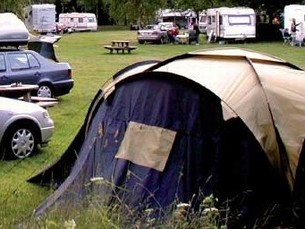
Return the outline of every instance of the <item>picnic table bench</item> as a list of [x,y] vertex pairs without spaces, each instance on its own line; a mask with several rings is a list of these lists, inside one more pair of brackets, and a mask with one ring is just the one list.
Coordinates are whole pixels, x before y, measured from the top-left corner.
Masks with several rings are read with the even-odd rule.
[[38,89],[38,85],[33,85],[18,83],[13,83],[15,84],[7,85],[1,85],[0,88],[0,96],[2,96],[14,98],[22,100],[27,102],[31,102],[41,106],[45,108],[54,106],[54,105],[58,104],[58,100],[55,98],[50,98],[33,96],[30,94],[34,91]]
[[45,108],[50,107],[52,107],[56,105],[57,103],[58,105],[58,100],[55,98],[41,97],[35,96],[31,96],[31,102],[32,102],[40,106]]
[[130,41],[122,40],[113,40],[111,43],[111,45],[104,45],[104,48],[109,50],[112,54],[115,49],[116,53],[118,53],[120,52],[124,54],[126,50],[128,52],[126,53],[131,53],[131,51],[136,49],[137,48],[136,46],[132,46],[130,45]]

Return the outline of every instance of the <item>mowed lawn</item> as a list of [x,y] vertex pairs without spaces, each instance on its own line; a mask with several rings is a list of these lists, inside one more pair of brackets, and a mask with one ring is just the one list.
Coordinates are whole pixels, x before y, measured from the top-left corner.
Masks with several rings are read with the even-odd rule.
[[[301,47],[292,47],[287,45],[283,45],[282,41],[276,42],[267,42],[223,45],[215,44],[207,44],[205,39],[202,35],[199,46],[193,45],[174,45],[170,44],[162,45],[153,45],[149,44],[139,45],[136,40],[136,31],[123,30],[117,31],[106,31],[102,26],[101,31],[96,32],[65,34],[57,44],[55,49],[57,56],[60,61],[70,63],[73,70],[73,77],[75,81],[75,85],[70,94],[60,97],[60,101],[58,105],[49,109],[50,115],[54,119],[56,128],[53,138],[48,147],[42,149],[38,154],[24,160],[10,161],[0,161],[0,228],[7,228],[7,225],[13,225],[28,218],[32,215],[34,208],[52,192],[50,188],[42,187],[26,182],[28,178],[37,173],[46,166],[58,159],[73,139],[82,124],[90,104],[98,89],[115,73],[126,66],[139,61],[148,60],[162,60],[191,51],[214,47],[227,47],[234,46],[248,49],[252,49],[280,57],[300,67],[305,69],[305,48]],[[109,51],[102,47],[115,39],[131,40],[132,44],[137,46],[137,49],[130,54],[109,54]]]

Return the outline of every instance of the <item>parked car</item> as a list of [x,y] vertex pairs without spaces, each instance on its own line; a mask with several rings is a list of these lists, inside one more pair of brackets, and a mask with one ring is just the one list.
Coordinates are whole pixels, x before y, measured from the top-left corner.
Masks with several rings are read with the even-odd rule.
[[36,104],[15,99],[0,97],[0,150],[1,156],[4,156],[8,158],[21,159],[29,156],[36,152],[38,145],[42,147],[46,146],[54,131],[54,122],[50,117],[48,111]]
[[73,31],[73,29],[69,27],[62,23],[58,22],[57,21],[53,32],[57,34],[68,33],[72,33]]
[[137,39],[139,43],[139,44],[143,44],[146,42],[157,43],[161,44],[168,43],[169,41],[167,33],[167,31],[173,28],[173,23],[171,22],[162,22],[156,25],[147,25],[143,28],[138,30],[137,33]]
[[68,94],[73,87],[74,81],[72,78],[72,69],[68,63],[59,63],[44,57],[38,53],[32,50],[4,49],[0,49],[0,85],[10,85],[15,83],[30,84],[34,84],[39,86],[38,90],[33,94],[41,97],[57,97],[63,95]]

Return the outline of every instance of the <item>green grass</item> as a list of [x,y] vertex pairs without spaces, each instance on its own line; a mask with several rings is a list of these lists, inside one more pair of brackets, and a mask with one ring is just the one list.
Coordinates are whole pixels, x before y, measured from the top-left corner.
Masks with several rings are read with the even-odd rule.
[[[50,114],[55,122],[56,130],[51,142],[47,148],[43,148],[40,153],[24,160],[14,161],[0,161],[0,175],[1,179],[0,184],[0,228],[8,228],[25,220],[29,219],[35,207],[49,195],[52,191],[47,188],[43,188],[30,183],[26,182],[28,178],[37,173],[47,165],[55,161],[65,150],[74,137],[78,130],[82,124],[91,101],[99,88],[115,73],[127,65],[140,61],[153,59],[162,60],[191,51],[213,47],[224,47],[217,44],[207,44],[202,36],[200,46],[190,45],[149,45],[151,44],[138,45],[136,41],[136,31],[105,29],[102,27],[99,32],[83,33],[76,33],[64,35],[57,45],[55,49],[58,59],[65,62],[69,62],[73,70],[73,77],[75,81],[75,85],[70,94],[61,97],[58,105],[49,109]],[[305,53],[304,48],[285,46],[280,42],[267,43],[251,43],[231,45],[224,45],[225,47],[230,46],[234,46],[256,50],[275,55],[295,64],[305,69]],[[130,54],[111,54],[102,46],[109,43],[115,39],[127,39],[131,41],[133,45],[137,45],[138,48]]]

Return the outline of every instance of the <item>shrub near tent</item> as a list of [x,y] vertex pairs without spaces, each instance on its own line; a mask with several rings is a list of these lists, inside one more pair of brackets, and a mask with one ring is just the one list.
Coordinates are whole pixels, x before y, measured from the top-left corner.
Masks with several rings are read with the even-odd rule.
[[[37,216],[43,214],[52,206],[77,205],[88,195],[94,195],[105,198],[109,197],[107,204],[116,199],[137,214],[147,209],[151,209],[162,218],[179,202],[188,203],[197,210],[205,197],[212,194],[219,200],[216,204],[220,209],[224,203],[229,208],[227,224],[231,227],[242,228],[252,228],[259,218],[266,217],[263,225],[270,229],[292,218],[291,193],[300,194],[295,198],[297,204],[302,202],[302,185],[297,185],[300,171],[299,159],[305,135],[303,125],[305,118],[305,72],[292,64],[276,57],[248,50],[230,48],[201,50],[189,53],[160,62],[140,63],[121,71],[105,86],[97,94],[90,107],[86,118],[82,127],[68,149],[58,161],[41,173],[28,180],[41,184],[56,184],[59,188],[34,210]],[[271,217],[264,215],[266,211],[277,206]],[[304,212],[301,204],[298,213]]]

